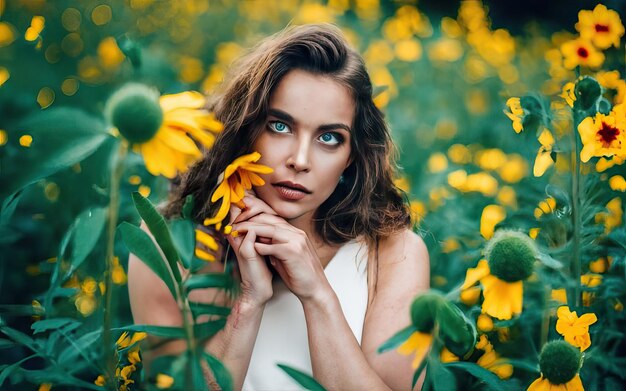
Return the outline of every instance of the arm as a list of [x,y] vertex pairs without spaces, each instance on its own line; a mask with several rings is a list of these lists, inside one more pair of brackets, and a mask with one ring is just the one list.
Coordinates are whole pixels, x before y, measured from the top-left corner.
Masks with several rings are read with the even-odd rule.
[[[263,259],[253,252],[251,257],[250,250],[253,246],[255,238],[251,236],[244,238],[228,238],[237,255],[242,277],[242,293],[236,301],[223,329],[207,342],[206,350],[222,361],[230,371],[234,382],[234,389],[240,389],[246,374],[265,304],[272,294],[271,275]],[[133,316],[135,323],[165,326],[182,326],[182,316],[175,300],[164,283],[151,269],[131,253],[129,260],[129,294]],[[178,354],[186,349],[186,341],[178,340],[163,345],[151,352],[151,357],[167,354]],[[214,302],[215,290],[199,290],[192,293],[194,301],[207,302]]]
[[325,277],[323,269],[313,247],[304,232],[288,224],[284,224],[270,216],[259,216],[255,220],[234,225],[237,230],[251,232],[271,239],[271,243],[256,243],[255,248],[259,254],[270,256],[273,264],[287,286],[302,302],[307,323],[310,350],[314,377],[327,389],[410,389],[413,372],[410,358],[391,352],[378,356],[376,352],[377,347],[393,334],[409,324],[409,306],[415,294],[428,288],[429,275],[427,251],[421,239],[408,229],[382,242],[379,269],[378,294],[370,306],[365,321],[362,347],[358,344],[344,316],[337,298]]

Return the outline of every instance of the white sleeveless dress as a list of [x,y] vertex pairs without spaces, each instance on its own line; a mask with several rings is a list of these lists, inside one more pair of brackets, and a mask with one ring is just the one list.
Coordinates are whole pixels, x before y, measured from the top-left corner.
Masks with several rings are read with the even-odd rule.
[[[309,351],[306,322],[302,306],[297,298],[278,278],[275,284],[273,297],[266,305],[247,374],[243,386],[244,391],[275,391],[302,390],[303,388],[282,371],[276,364],[281,363],[312,375],[312,368]],[[362,242],[353,240],[340,247],[325,269],[326,277],[337,296],[346,320],[360,345],[363,325],[368,299],[368,292],[366,266],[367,262],[367,246]]]

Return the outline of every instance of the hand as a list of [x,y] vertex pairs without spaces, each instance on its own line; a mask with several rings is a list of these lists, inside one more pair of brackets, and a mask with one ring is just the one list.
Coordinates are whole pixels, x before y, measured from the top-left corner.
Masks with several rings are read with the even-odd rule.
[[[254,245],[258,238],[254,233],[249,233],[244,236],[242,235],[237,236],[227,235],[227,239],[234,251],[238,262],[241,278],[242,300],[254,306],[263,306],[273,296],[272,281],[272,275],[263,256],[256,252]],[[234,221],[244,212],[235,206],[231,206],[230,212],[231,216],[231,221]]]
[[233,224],[233,228],[241,234],[245,232],[247,236],[268,238],[262,242],[258,240],[254,243],[255,252],[262,256],[270,256],[270,262],[275,268],[288,288],[302,301],[309,300],[319,293],[324,292],[325,288],[330,288],[315,249],[305,232],[293,226],[279,216],[261,212],[248,220]]

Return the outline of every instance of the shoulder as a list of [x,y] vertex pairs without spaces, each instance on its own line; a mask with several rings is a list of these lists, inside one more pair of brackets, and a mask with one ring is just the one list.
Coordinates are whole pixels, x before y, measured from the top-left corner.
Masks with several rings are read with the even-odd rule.
[[429,269],[429,257],[427,248],[422,238],[410,229],[406,228],[390,236],[380,239],[379,244],[379,268],[394,267],[409,268]]

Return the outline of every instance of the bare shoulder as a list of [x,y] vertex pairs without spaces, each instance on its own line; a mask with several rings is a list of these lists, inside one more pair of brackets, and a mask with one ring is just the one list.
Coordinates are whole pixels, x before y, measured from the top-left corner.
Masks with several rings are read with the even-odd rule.
[[419,271],[428,277],[429,271],[429,256],[427,248],[422,238],[410,229],[407,228],[381,240],[379,246],[379,272],[383,272],[388,269],[398,269],[404,272]]

